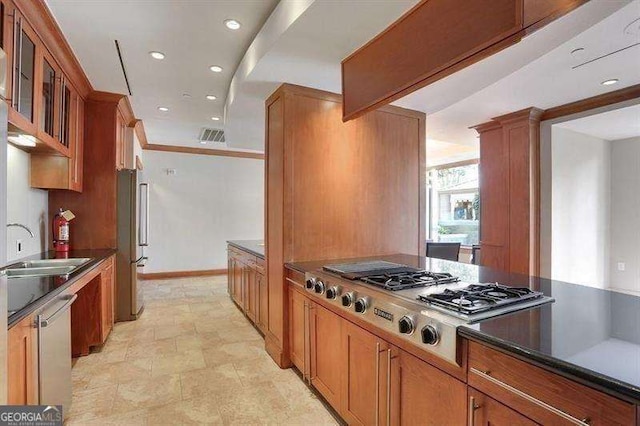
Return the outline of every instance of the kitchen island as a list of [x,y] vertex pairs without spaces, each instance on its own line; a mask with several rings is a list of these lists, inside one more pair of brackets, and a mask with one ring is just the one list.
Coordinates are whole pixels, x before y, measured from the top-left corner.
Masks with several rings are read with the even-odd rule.
[[[366,410],[350,405],[354,398],[360,398],[379,408],[377,416],[389,416],[390,423],[417,421],[429,413],[430,419],[440,424],[485,424],[492,421],[513,424],[636,424],[640,401],[638,344],[640,297],[561,282],[501,272],[489,268],[409,255],[394,255],[373,258],[437,272],[449,273],[468,283],[499,283],[508,287],[526,287],[553,298],[553,302],[482,320],[458,324],[457,363],[443,361],[434,348],[447,342],[418,346],[403,333],[400,318],[381,313],[396,324],[378,326],[329,299],[321,290],[351,286],[348,282],[320,271],[323,265],[373,259],[355,259],[292,263],[286,265],[290,298],[290,352],[293,363],[344,419],[365,415]],[[389,358],[359,359],[358,365],[351,365],[346,361],[371,345],[374,353],[389,351]],[[310,290],[305,281],[310,275],[321,276],[324,282],[320,291]],[[424,305],[422,313],[438,318],[429,305]],[[391,392],[375,388],[380,383],[389,383]],[[360,293],[370,290],[366,284],[355,284]],[[377,394],[388,395],[386,404],[381,403]],[[424,397],[417,399],[411,395],[417,391]],[[374,299],[380,300],[375,291],[370,291]],[[383,301],[394,298],[392,291]],[[376,303],[372,302],[371,311],[376,310]],[[360,333],[371,338],[356,337]]]

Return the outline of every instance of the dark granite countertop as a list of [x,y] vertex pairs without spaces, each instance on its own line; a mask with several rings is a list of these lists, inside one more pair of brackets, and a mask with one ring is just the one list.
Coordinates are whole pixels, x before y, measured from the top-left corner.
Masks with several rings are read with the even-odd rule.
[[[485,267],[408,255],[376,256],[375,258],[440,272],[449,272],[471,282],[496,282],[507,285],[531,287],[555,299],[553,303],[459,327],[457,332],[463,337],[478,341],[557,373],[631,402],[640,403],[640,297],[622,293],[563,282],[502,272]],[[290,263],[285,266],[303,273],[316,270],[326,264],[366,259],[362,258]]]
[[265,260],[265,253],[264,255],[265,246],[263,240],[231,240],[226,242],[227,243],[240,249],[251,253]]
[[[8,329],[24,318],[31,314],[65,290],[72,284],[117,251],[113,249],[101,249],[99,250],[73,250],[69,252],[67,258],[93,258],[90,262],[75,270],[67,276],[36,277],[12,278],[7,279],[8,317]],[[7,266],[25,261],[33,260],[56,259],[56,252],[49,251],[14,261]]]

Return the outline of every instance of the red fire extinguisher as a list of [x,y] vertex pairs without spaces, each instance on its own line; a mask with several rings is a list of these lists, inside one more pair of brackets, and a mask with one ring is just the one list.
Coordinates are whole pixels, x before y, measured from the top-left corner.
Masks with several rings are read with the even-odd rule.
[[53,221],[52,234],[53,232],[53,245],[56,252],[69,252],[69,220],[65,217],[66,215],[62,208],[60,208],[58,213],[54,216]]

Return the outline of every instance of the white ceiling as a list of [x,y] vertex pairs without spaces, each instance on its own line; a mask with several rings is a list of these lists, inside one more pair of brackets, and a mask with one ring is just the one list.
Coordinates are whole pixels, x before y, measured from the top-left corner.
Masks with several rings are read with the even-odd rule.
[[[150,143],[194,146],[203,147],[196,141],[202,127],[222,128],[222,121],[213,122],[211,116],[222,116],[225,99],[232,76],[245,51],[277,3],[277,0],[219,0],[211,1],[189,0],[162,1],[132,0],[125,1],[105,0],[78,1],[74,0],[45,0],[81,63],[95,89],[119,93],[128,93],[113,40],[119,41],[132,92],[130,99],[136,116],[144,121],[147,137]],[[240,21],[242,26],[238,31],[230,31],[222,22],[229,17]],[[153,60],[148,53],[153,49],[167,54],[163,61]],[[223,67],[223,73],[212,73],[208,67],[215,64]],[[215,101],[205,100],[205,94],[213,94],[219,98]],[[157,110],[160,105],[171,109],[166,114]],[[183,97],[184,92],[190,94],[190,98]],[[214,149],[220,146],[206,146]]]
[[640,136],[640,104],[618,109],[573,120],[555,124],[556,126],[610,141],[635,137]]

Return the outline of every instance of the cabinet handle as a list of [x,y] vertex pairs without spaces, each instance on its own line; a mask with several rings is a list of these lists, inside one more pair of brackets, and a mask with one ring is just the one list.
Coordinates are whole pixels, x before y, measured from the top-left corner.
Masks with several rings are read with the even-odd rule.
[[481,407],[480,405],[476,405],[475,403],[475,399],[472,395],[469,399],[468,416],[468,426],[474,426],[475,422],[475,411]]
[[392,358],[391,353],[391,347],[387,351],[387,387],[386,392],[387,390],[386,410],[387,422],[387,426],[391,426],[391,362]]
[[582,426],[589,425],[591,420],[587,417],[582,419],[579,419],[528,394],[499,380],[484,372],[471,366],[470,371],[475,374],[488,381],[524,399],[563,418],[571,423]]
[[379,426],[379,404],[380,376],[380,342],[376,342],[376,354],[375,352],[376,359],[376,370],[375,375],[376,381],[375,390],[376,394],[375,415],[375,426]]

